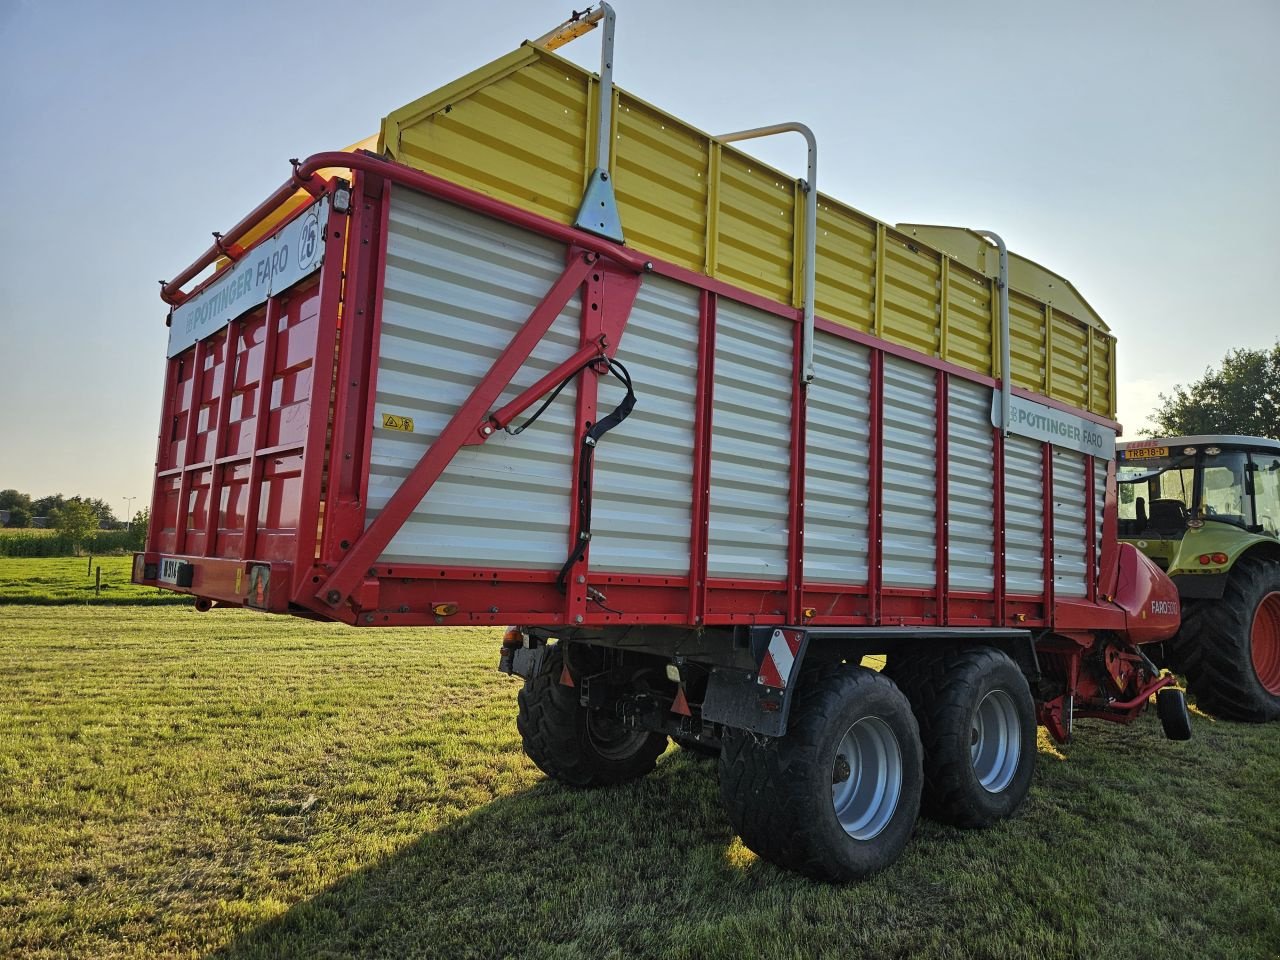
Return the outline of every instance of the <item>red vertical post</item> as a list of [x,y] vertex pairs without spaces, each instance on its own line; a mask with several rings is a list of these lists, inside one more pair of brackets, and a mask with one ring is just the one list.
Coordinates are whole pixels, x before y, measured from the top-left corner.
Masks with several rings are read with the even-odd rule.
[[336,397],[331,446],[324,538],[320,556],[323,563],[341,556],[363,529],[362,488],[367,481],[367,457],[360,457],[372,422],[374,395],[367,389],[369,381],[376,379],[377,307],[383,277],[382,262],[386,231],[380,228],[385,188],[381,182],[359,173],[353,182],[341,340],[335,388]]
[[689,622],[695,626],[703,623],[706,613],[709,528],[710,462],[714,390],[714,361],[716,296],[703,289],[700,296],[699,331],[695,395],[695,414],[693,444],[693,472],[690,537],[689,588]]
[[994,563],[994,620],[996,625],[1004,625],[1006,621],[1006,574],[1005,477],[1006,455],[1003,429],[996,427],[993,431],[993,456],[994,462],[993,477]]
[[220,516],[220,500],[224,467],[219,467],[218,460],[224,455],[229,422],[229,405],[235,377],[240,340],[241,322],[235,319],[227,327],[224,348],[223,377],[219,400],[216,428],[211,439],[209,457],[212,465],[211,471],[205,532],[205,556],[215,556]]
[[1054,553],[1055,546],[1054,535],[1054,514],[1053,445],[1045,441],[1042,445],[1043,502],[1043,588],[1044,620],[1048,626],[1053,620],[1055,562]]
[[1101,555],[1099,561],[1098,591],[1109,600],[1114,594],[1117,586],[1118,570],[1118,514],[1116,480],[1116,460],[1108,460],[1105,492]]
[[203,391],[208,339],[201,339],[195,346],[193,362],[192,387],[181,462],[174,465],[181,468],[176,521],[174,552],[180,554],[185,550],[188,525],[188,501],[190,494],[193,471],[190,470],[198,427]]
[[280,299],[273,296],[266,304],[264,322],[264,341],[255,412],[253,447],[251,453],[245,513],[245,522],[241,553],[241,559],[251,559],[256,545],[259,507],[264,470],[264,459],[259,452],[267,444],[274,378],[280,316]]
[[320,532],[321,510],[328,508],[327,500],[333,491],[325,484],[330,466],[327,460],[327,434],[337,411],[332,410],[340,305],[343,297],[344,259],[348,244],[349,217],[331,209],[325,224],[325,252],[320,277],[316,339],[309,406],[309,422],[304,449],[298,522],[295,538],[295,570],[299,571],[296,582],[302,582],[301,572],[314,565]]
[[[575,418],[572,439],[574,446],[570,503],[568,552],[575,550],[582,534],[578,504],[582,494],[582,475],[585,452],[582,438],[596,421],[599,377],[587,369],[576,379]],[[584,347],[601,336],[604,313],[607,308],[604,265],[597,259],[586,274],[583,284],[582,318],[579,345]],[[579,559],[569,571],[565,581],[565,623],[581,623],[585,619],[587,600],[587,574],[590,556],[590,545],[588,541]],[[569,258],[582,255],[571,249]]]
[[936,618],[939,625],[947,624],[949,617],[948,591],[949,587],[949,477],[948,473],[949,455],[949,381],[947,372],[939,370],[936,375],[935,476],[936,498],[936,556],[935,561],[936,583]]
[[881,597],[883,570],[883,478],[884,354],[882,350],[872,348],[870,355],[869,465],[868,545],[870,554],[868,558],[868,588],[869,620],[877,625],[881,618]]
[[392,188],[389,181],[384,181],[382,185],[374,283],[371,299],[373,310],[370,339],[372,345],[367,368],[365,372],[365,417],[362,442],[357,458],[361,466],[358,493],[358,515],[359,529],[363,530],[368,493],[369,471],[373,433],[372,418],[375,414],[378,366],[377,361],[380,351],[381,322],[383,309]]
[[1086,515],[1086,581],[1087,599],[1091,602],[1096,602],[1098,573],[1096,531],[1096,504],[1095,459],[1091,456],[1084,456]]
[[804,380],[803,359],[803,324],[796,323],[793,340],[793,384],[791,422],[790,467],[790,498],[788,516],[788,591],[787,618],[790,623],[799,624],[803,622],[803,553],[804,549],[803,534],[804,518],[807,385]]

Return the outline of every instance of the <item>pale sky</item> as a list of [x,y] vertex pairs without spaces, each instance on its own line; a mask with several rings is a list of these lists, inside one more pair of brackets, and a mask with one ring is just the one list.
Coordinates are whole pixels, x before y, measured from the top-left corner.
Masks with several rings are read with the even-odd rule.
[[[1070,279],[1119,337],[1119,420],[1135,435],[1163,390],[1195,379],[1233,347],[1268,347],[1280,336],[1275,290],[1280,243],[1280,4],[1272,0],[1123,2],[841,3],[618,1],[615,79],[620,86],[708,132],[795,119],[810,124],[821,143],[820,189],[888,222],[944,223],[996,229],[1018,251]],[[288,158],[341,147],[376,131],[383,115],[538,36],[567,16],[569,5],[534,0],[475,3],[185,3],[0,0],[0,142],[9,168],[0,257],[0,488],[102,497],[123,513],[125,496],[148,500],[167,336],[156,280],[171,277],[285,178]],[[781,169],[800,172],[804,146],[786,138],[748,148]],[[598,63],[598,33],[560,51],[593,69]]]

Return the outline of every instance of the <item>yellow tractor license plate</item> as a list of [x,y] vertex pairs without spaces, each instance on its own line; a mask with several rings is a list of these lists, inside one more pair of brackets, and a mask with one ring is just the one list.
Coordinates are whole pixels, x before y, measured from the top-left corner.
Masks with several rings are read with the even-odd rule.
[[1153,459],[1167,457],[1169,453],[1169,448],[1165,447],[1144,447],[1140,448],[1130,448],[1123,451],[1125,460],[1136,460]]

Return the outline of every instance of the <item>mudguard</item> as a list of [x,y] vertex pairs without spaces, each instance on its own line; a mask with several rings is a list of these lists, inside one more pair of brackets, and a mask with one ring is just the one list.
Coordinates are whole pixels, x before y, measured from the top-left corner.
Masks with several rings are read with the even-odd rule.
[[1181,607],[1177,588],[1166,574],[1132,544],[1121,542],[1119,546],[1117,590],[1113,601],[1125,612],[1127,636],[1132,643],[1141,644],[1161,641],[1173,636],[1181,625]]

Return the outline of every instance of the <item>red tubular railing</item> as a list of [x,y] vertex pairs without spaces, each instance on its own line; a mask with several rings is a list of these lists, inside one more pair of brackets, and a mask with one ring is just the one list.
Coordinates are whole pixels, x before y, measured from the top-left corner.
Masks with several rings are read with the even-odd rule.
[[287,201],[300,188],[318,197],[328,189],[328,182],[317,175],[319,170],[333,168],[364,172],[447,201],[466,201],[467,205],[480,212],[501,215],[503,219],[566,243],[571,243],[638,271],[648,268],[650,264],[647,259],[622,246],[527,211],[514,211],[509,205],[494,201],[492,209],[485,210],[485,201],[477,202],[474,194],[450,182],[364,151],[352,153],[333,151],[316,154],[299,163],[295,162],[293,174],[265,200],[229,230],[217,236],[216,242],[189,266],[162,286],[161,299],[175,307],[192,295],[180,289],[223,255],[261,221]]
[[1175,678],[1167,674],[1156,679],[1149,684],[1136,696],[1128,701],[1118,702],[1111,702],[1106,705],[1108,710],[1117,711],[1128,711],[1137,709],[1145,705],[1151,696],[1160,690],[1175,683]]

